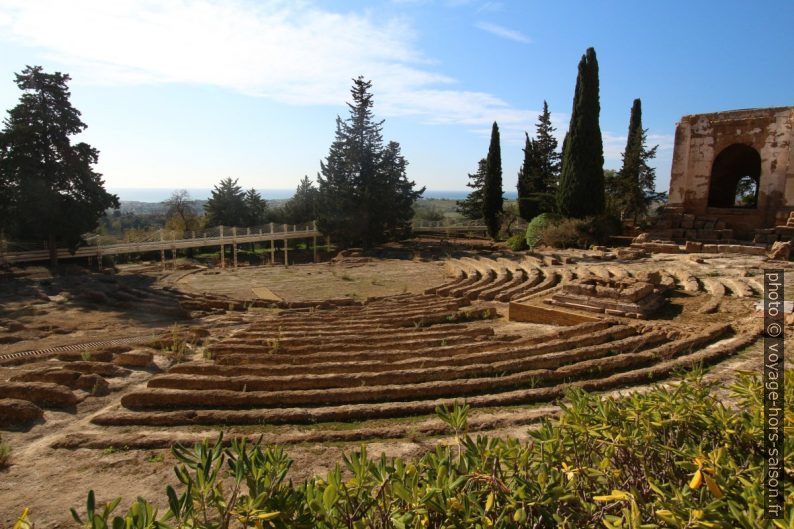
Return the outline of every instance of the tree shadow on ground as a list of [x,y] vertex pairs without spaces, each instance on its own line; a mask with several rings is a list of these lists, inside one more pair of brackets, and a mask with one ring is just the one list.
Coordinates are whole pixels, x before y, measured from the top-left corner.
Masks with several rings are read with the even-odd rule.
[[120,317],[142,323],[185,320],[190,316],[180,305],[176,294],[156,287],[157,278],[146,274],[116,274],[113,269],[97,272],[70,264],[59,266],[57,275],[50,274],[44,267],[15,268],[0,274],[0,318],[11,322],[66,310],[75,310],[87,313],[97,312],[114,313]]
[[693,296],[675,290],[673,290],[664,295],[668,302],[663,305],[650,319],[653,320],[666,320],[664,321],[674,320],[680,317],[684,310],[684,301],[689,299]]

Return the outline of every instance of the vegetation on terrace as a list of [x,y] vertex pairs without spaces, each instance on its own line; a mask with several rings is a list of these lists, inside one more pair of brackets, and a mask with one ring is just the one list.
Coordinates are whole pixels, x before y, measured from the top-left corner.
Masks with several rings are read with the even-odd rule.
[[[561,404],[562,414],[531,429],[529,442],[467,435],[467,405],[436,409],[438,416],[450,426],[453,439],[446,445],[440,445],[416,461],[370,457],[365,449],[346,455],[327,475],[296,484],[286,478],[292,462],[281,447],[221,438],[189,448],[175,446],[177,487],[167,486],[164,496],[153,501],[139,497],[123,515],[114,515],[120,498],[101,505],[91,490],[83,512],[72,511],[78,525],[87,528],[284,528],[305,527],[332,528],[551,527],[660,528],[785,528],[794,525],[794,481],[785,482],[785,508],[782,520],[763,520],[763,388],[759,377],[744,373],[723,395],[696,370],[678,383],[623,397],[605,397],[571,390]],[[782,462],[790,474],[794,465],[794,438],[790,421],[794,412],[794,370],[785,374],[786,457]],[[25,512],[18,527],[30,522]]]

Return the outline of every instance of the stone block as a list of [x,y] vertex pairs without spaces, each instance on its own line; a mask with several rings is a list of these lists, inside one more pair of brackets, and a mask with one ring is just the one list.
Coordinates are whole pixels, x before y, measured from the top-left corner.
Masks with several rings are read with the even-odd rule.
[[139,350],[134,350],[128,352],[117,354],[113,360],[114,364],[125,367],[146,367],[152,364],[153,358],[151,351]]
[[709,229],[705,229],[701,230],[698,230],[696,239],[709,240],[717,240],[720,235],[717,230]]
[[779,241],[772,244],[772,246],[769,251],[768,255],[771,259],[782,260],[790,260],[791,245],[791,241],[781,242]]
[[686,241],[685,248],[685,253],[699,253],[703,252],[703,243],[695,241]]
[[11,398],[0,398],[0,424],[6,427],[25,425],[43,418],[43,411],[37,406],[30,401]]

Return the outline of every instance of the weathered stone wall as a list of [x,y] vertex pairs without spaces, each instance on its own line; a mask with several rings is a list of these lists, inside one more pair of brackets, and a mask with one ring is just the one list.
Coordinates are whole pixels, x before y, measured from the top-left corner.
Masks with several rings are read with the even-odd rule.
[[[794,210],[794,107],[741,110],[684,116],[678,124],[676,130],[669,196],[669,205],[683,208],[688,213],[718,217],[725,221],[726,225],[740,234],[750,234],[755,228],[770,227],[785,222],[788,212]],[[709,207],[709,194],[712,170],[715,158],[725,149],[735,143],[751,146],[760,154],[761,168],[757,208],[724,208]]]

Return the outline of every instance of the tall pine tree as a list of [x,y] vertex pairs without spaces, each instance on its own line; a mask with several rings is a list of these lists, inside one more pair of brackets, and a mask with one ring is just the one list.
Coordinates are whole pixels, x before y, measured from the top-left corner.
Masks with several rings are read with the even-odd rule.
[[489,149],[486,159],[485,176],[483,184],[483,200],[482,213],[490,237],[494,239],[498,238],[501,219],[503,209],[502,170],[499,130],[497,123],[493,122]]
[[481,219],[483,214],[483,188],[486,170],[486,159],[484,158],[478,162],[478,168],[476,172],[468,175],[469,180],[466,185],[473,189],[463,201],[457,201],[457,211],[466,218],[473,220]]
[[645,215],[651,202],[659,198],[660,194],[655,191],[655,169],[649,166],[648,161],[655,158],[658,146],[648,149],[646,144],[647,138],[647,130],[642,129],[642,111],[640,99],[635,99],[632,106],[626,148],[623,154],[623,163],[620,171],[607,181],[610,210],[617,214],[621,219],[631,218],[636,222],[638,218]]
[[349,103],[350,117],[346,120],[337,117],[335,138],[318,176],[319,198],[317,205],[317,217],[319,229],[343,245],[362,245],[367,248],[386,241],[407,237],[410,233],[410,223],[413,212],[413,204],[425,190],[414,190],[415,183],[407,179],[406,172],[407,163],[401,153],[399,143],[391,142],[384,147],[382,136],[382,121],[375,121],[372,113],[373,99],[370,91],[372,84],[360,77],[354,80],[351,92],[353,102]]
[[28,67],[16,76],[16,84],[23,92],[18,105],[9,111],[0,135],[0,228],[7,236],[26,241],[46,241],[52,267],[57,266],[57,247],[65,246],[73,251],[82,241],[82,235],[96,228],[99,220],[108,208],[119,208],[118,197],[107,192],[100,174],[94,171],[93,166],[97,163],[99,154],[95,148],[83,142],[72,144],[71,137],[80,133],[87,127],[80,117],[80,112],[70,104],[68,86],[69,76],[61,73],[47,74],[39,66]]
[[242,226],[246,224],[246,206],[245,202],[246,194],[237,183],[237,179],[227,177],[214,187],[211,193],[211,196],[204,207],[207,218],[207,225],[212,226],[224,225],[225,226]]
[[517,182],[517,199],[520,217],[529,221],[540,213],[538,205],[535,199],[540,184],[536,170],[535,149],[534,140],[529,137],[528,133],[525,133],[525,146],[523,149],[524,156],[522,166],[519,168]]
[[556,191],[560,174],[560,154],[557,150],[558,142],[556,138],[553,134],[556,129],[552,126],[550,113],[547,102],[544,100],[543,110],[542,114],[538,117],[538,122],[536,126],[536,138],[534,142],[534,147],[537,173],[540,184],[539,188],[539,192],[544,193],[551,193]]
[[243,218],[242,219],[246,227],[252,227],[261,226],[266,222],[268,206],[266,200],[262,198],[260,194],[253,187],[245,192],[243,200],[244,208]]
[[557,194],[557,206],[560,213],[566,216],[580,218],[603,213],[605,206],[603,159],[603,147],[599,121],[600,111],[598,65],[594,48],[589,48],[579,63],[577,80],[569,129],[566,135],[563,146],[561,174]]
[[293,197],[288,200],[284,207],[284,215],[288,222],[295,224],[309,222],[316,219],[317,188],[313,184],[312,180],[305,176],[300,182]]
[[540,213],[548,212],[555,209],[555,194],[559,178],[560,164],[560,155],[557,151],[558,142],[552,133],[556,130],[551,124],[550,110],[545,100],[542,114],[538,116],[538,122],[536,126],[536,138],[531,140],[527,134],[524,152],[524,161],[519,171],[517,188],[518,194],[519,213],[522,218],[529,221]]

